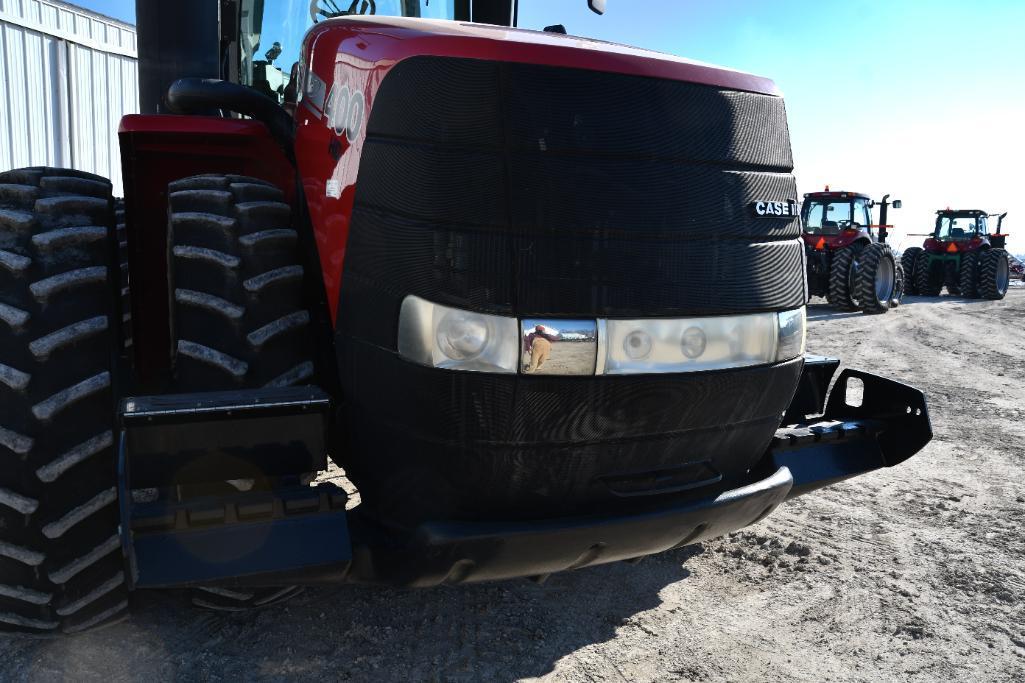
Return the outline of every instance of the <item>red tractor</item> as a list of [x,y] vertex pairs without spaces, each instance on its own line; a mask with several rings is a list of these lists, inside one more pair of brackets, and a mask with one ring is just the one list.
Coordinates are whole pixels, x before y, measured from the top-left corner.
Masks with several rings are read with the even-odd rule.
[[[990,214],[981,210],[953,210],[949,209],[938,211],[934,232],[925,241],[922,247],[911,247],[904,252],[902,259],[909,283],[908,293],[937,297],[945,286],[949,295],[996,300],[1003,299],[1009,286],[1011,268],[1009,255],[1005,249],[1006,234],[1001,232],[1002,223],[1007,214]],[[996,232],[989,233],[989,218],[997,217]]]
[[[840,361],[804,355],[806,287],[784,101],[769,80],[645,50],[548,32],[515,30],[516,3],[485,0],[313,3],[312,16],[292,2],[137,2],[142,114],[125,117],[119,129],[126,191],[122,216],[104,178],[62,169],[30,168],[0,173],[0,609],[0,627],[37,633],[84,630],[122,619],[137,588],[192,587],[197,605],[236,609],[273,602],[312,582],[365,582],[414,587],[524,577],[637,558],[713,537],[758,522],[788,498],[909,458],[932,438],[925,398],[916,388],[847,368],[829,388]],[[360,492],[313,480],[332,459]],[[848,383],[863,393],[848,402]]]
[[860,310],[867,313],[882,313],[899,304],[904,292],[904,272],[895,254],[886,243],[889,227],[886,223],[889,206],[901,208],[900,200],[890,202],[887,194],[880,202],[880,224],[872,223],[872,210],[876,202],[864,194],[841,191],[830,191],[828,187],[822,192],[805,194],[802,210],[803,237],[807,259],[809,294],[824,297],[831,305],[842,310]]

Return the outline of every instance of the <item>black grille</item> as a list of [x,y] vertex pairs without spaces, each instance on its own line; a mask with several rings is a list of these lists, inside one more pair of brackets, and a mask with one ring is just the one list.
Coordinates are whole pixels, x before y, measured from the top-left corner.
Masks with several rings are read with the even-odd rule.
[[717,488],[701,487],[672,497],[703,497],[744,484],[747,473],[763,455],[795,390],[803,365],[801,361],[722,372],[624,377],[523,377],[439,370],[414,366],[377,347],[357,342],[348,348],[349,382],[359,389],[345,412],[350,459],[343,463],[371,504],[383,500],[390,520],[409,524],[419,519],[520,519],[551,515],[586,514],[631,505],[610,488],[607,479],[691,466],[698,481],[712,479]]
[[401,299],[410,294],[465,309],[524,317],[649,317],[777,311],[802,306],[806,295],[798,220],[754,217],[751,202],[796,198],[784,107],[779,98],[680,82],[553,67],[420,56],[401,62],[386,76],[373,102],[358,178],[339,307],[338,328],[344,387],[352,424],[348,465],[367,490],[408,490],[393,479],[434,483],[448,491],[423,508],[465,516],[488,501],[506,513],[528,499],[547,509],[601,499],[597,480],[604,476],[708,460],[726,480],[740,476],[763,451],[796,384],[798,364],[697,377],[577,378],[558,380],[512,376],[476,376],[416,368],[394,356]]
[[[358,286],[348,291],[352,279],[369,283],[372,307],[393,322],[401,296],[412,293],[431,300],[482,311],[531,316],[551,315],[620,317],[751,312],[798,307],[804,303],[803,269],[797,220],[755,218],[750,203],[797,197],[782,99],[679,82],[561,68],[420,56],[400,63],[385,78],[373,104],[362,159],[345,266],[342,307],[367,308]],[[394,331],[342,314],[354,333],[376,327],[375,342],[394,348]]]

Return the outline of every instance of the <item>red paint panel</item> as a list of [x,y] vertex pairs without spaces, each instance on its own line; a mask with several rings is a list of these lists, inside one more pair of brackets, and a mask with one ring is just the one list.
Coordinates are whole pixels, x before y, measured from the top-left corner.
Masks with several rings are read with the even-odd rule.
[[824,240],[825,244],[825,249],[831,251],[845,247],[861,239],[871,239],[866,231],[852,231],[848,235],[845,231],[838,235],[827,236],[808,233],[802,233],[802,238],[807,246],[814,248],[820,240]]

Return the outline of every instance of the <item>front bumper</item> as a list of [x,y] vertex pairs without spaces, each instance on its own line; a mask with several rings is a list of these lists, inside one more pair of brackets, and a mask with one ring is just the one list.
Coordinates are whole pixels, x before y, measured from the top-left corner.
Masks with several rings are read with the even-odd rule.
[[[769,448],[749,472],[749,482],[697,501],[670,494],[641,498],[612,512],[527,520],[427,521],[405,532],[387,531],[357,514],[347,513],[340,490],[301,488],[298,492],[260,493],[264,514],[244,494],[180,504],[174,510],[127,505],[122,511],[132,522],[123,539],[135,586],[174,586],[211,583],[263,585],[286,583],[356,582],[418,587],[530,576],[539,578],[558,571],[641,557],[728,533],[762,520],[785,500],[862,473],[899,464],[921,449],[933,436],[923,393],[911,387],[866,373],[845,369],[826,396],[839,361],[808,357],[797,392]],[[232,419],[238,419],[239,408],[231,407]],[[851,395],[859,383],[860,397]],[[222,478],[233,473],[217,470]],[[122,501],[132,497],[123,490]]]
[[719,536],[762,520],[790,495],[795,480],[787,467],[780,467],[775,473],[759,481],[701,501],[667,504],[625,515],[592,516],[528,522],[435,522],[422,524],[406,547],[396,548],[357,546],[349,578],[353,581],[419,587],[524,577],[542,578],[556,572],[622,560],[630,560]]
[[[762,520],[786,500],[863,473],[901,463],[926,445],[933,435],[923,394],[910,386],[852,369],[841,373],[826,401],[828,385],[839,363],[827,358],[807,357],[802,380],[787,417],[799,418],[796,423],[778,430],[767,453],[751,472],[751,483],[702,500],[675,503],[670,497],[624,514],[594,515],[527,522],[431,522],[420,525],[404,546],[397,548],[371,544],[357,547],[348,579],[417,587],[501,579],[523,576],[543,577],[554,572],[641,557],[724,535]],[[860,401],[848,394],[860,391]],[[824,413],[810,420],[803,418]]]

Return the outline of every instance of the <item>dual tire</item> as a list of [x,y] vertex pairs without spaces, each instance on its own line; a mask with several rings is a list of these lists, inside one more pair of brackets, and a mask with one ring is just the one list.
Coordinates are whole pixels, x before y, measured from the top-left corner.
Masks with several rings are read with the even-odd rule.
[[910,247],[903,252],[901,256],[901,264],[903,271],[905,285],[904,289],[906,295],[915,295],[919,294],[916,277],[917,258],[924,250],[920,247]]
[[118,621],[128,614],[128,594],[120,541],[115,468],[113,370],[117,344],[119,280],[114,205],[109,182],[97,176],[63,169],[32,168],[0,173],[0,469],[0,629],[43,634],[80,631]]
[[867,313],[882,313],[899,304],[904,292],[904,272],[894,253],[887,245],[878,243],[862,244],[851,245],[837,251],[832,260],[827,301],[837,309],[850,311],[861,310]]
[[1010,277],[1010,264],[1007,252],[1003,249],[992,248],[981,251],[963,253],[955,267],[952,262],[942,262],[932,259],[930,255],[919,248],[915,253],[914,280],[917,293],[924,296],[938,297],[945,285],[951,295],[992,300],[1002,300],[1007,293]]
[[1010,278],[1010,258],[1004,249],[993,248],[980,253],[978,267],[978,296],[985,299],[994,300],[1003,299],[1008,289]]
[[[124,213],[111,197],[111,185],[105,178],[66,169],[31,168],[0,173],[0,554],[0,630],[45,634],[83,631],[117,622],[128,615],[129,593],[121,541],[115,456],[115,366],[124,338],[120,302],[127,302],[127,281],[123,273],[124,235],[117,232]],[[314,374],[302,285],[303,273],[290,212],[279,190],[263,181],[237,176],[202,176],[173,183],[170,189],[169,255],[175,354],[175,391],[196,391],[296,384],[309,381]],[[239,590],[212,588],[194,590],[193,602],[206,608],[234,611],[273,604],[298,593],[296,587]]]

